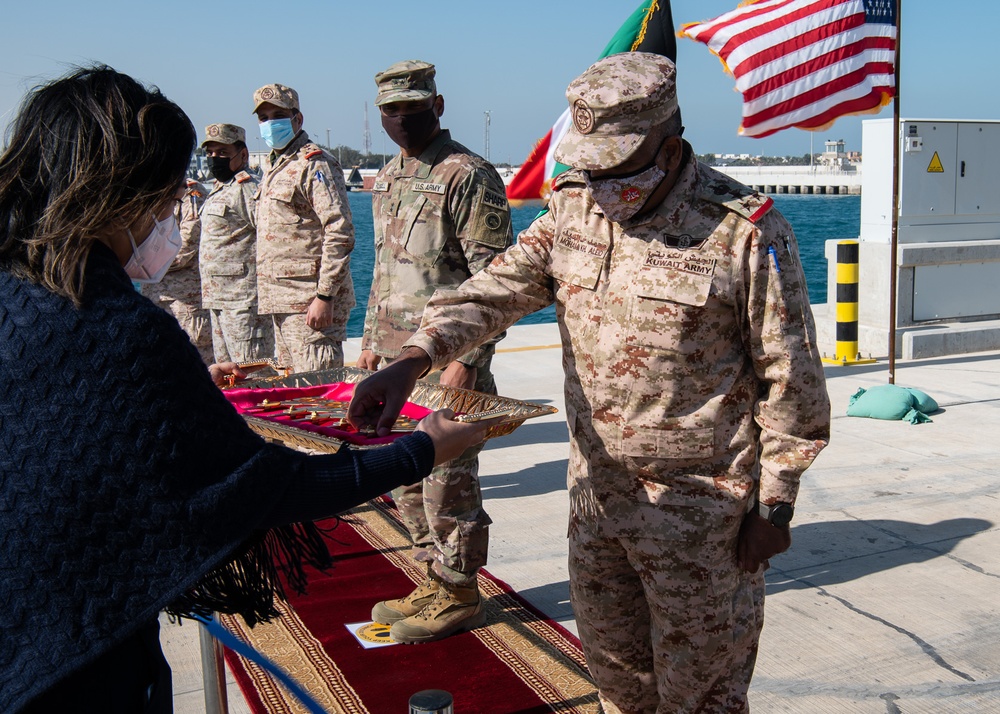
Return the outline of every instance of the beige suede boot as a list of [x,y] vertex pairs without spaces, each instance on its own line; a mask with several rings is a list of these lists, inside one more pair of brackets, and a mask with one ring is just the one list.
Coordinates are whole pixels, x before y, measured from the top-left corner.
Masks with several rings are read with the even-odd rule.
[[440,583],[440,588],[432,601],[416,614],[397,621],[391,625],[390,636],[394,641],[407,644],[429,642],[439,640],[456,633],[473,629],[485,623],[486,618],[477,584],[466,586],[457,586],[446,583]]
[[377,623],[389,625],[417,614],[433,601],[440,588],[440,582],[429,574],[427,578],[408,595],[402,598],[378,602],[372,609],[372,620]]

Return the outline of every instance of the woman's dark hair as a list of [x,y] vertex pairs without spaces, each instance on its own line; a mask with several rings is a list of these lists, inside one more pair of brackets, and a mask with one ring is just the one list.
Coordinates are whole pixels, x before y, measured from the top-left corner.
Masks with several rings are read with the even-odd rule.
[[148,89],[132,78],[106,66],[85,67],[28,93],[7,135],[7,147],[0,158],[0,268],[79,302],[83,287],[81,274],[94,239],[105,229],[126,227],[162,207],[175,193],[186,172],[197,134],[186,114],[154,87]]

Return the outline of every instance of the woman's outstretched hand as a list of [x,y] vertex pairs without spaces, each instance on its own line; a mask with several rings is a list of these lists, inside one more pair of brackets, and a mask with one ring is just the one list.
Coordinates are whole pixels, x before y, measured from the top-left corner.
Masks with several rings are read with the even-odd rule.
[[434,462],[436,466],[458,457],[467,449],[483,441],[489,428],[501,421],[503,417],[469,423],[454,421],[454,412],[450,409],[443,409],[427,415],[420,421],[416,431],[423,431],[430,436],[434,444]]

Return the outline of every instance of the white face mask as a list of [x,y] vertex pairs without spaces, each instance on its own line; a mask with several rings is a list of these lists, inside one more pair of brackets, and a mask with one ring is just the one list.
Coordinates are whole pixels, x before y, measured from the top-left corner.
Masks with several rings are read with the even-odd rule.
[[172,215],[162,221],[158,220],[154,217],[154,226],[146,239],[138,247],[130,231],[126,229],[134,253],[124,268],[131,279],[140,283],[156,283],[160,282],[180,250],[182,241],[178,223],[175,217]]

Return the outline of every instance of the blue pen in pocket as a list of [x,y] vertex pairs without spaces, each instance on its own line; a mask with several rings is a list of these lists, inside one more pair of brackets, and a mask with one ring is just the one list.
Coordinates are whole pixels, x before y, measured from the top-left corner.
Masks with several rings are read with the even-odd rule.
[[768,253],[773,261],[776,272],[780,275],[781,270],[776,250],[773,246],[768,248]]

